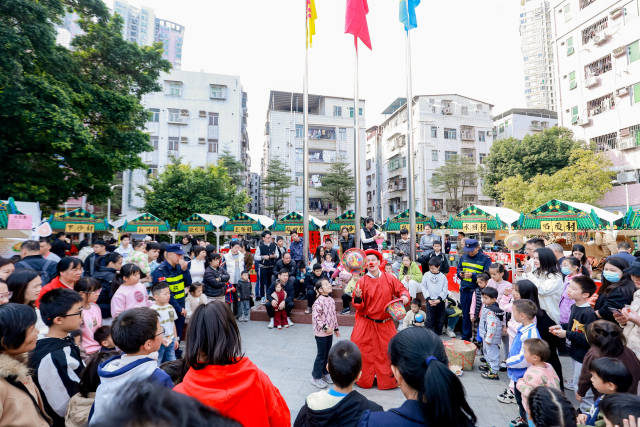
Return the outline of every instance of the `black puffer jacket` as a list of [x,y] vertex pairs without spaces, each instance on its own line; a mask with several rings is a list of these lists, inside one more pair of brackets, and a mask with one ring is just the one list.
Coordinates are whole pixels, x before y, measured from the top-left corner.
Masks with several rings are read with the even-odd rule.
[[101,283],[102,287],[100,294],[97,301],[97,304],[100,308],[103,318],[111,318],[111,309],[110,304],[112,296],[112,285],[117,272],[115,269],[107,267],[98,267],[96,272],[94,273],[93,278],[97,279]]
[[224,288],[225,284],[229,281],[230,276],[227,274],[226,270],[221,267],[215,268],[207,266],[203,277],[204,293],[209,297],[218,297],[224,295]]

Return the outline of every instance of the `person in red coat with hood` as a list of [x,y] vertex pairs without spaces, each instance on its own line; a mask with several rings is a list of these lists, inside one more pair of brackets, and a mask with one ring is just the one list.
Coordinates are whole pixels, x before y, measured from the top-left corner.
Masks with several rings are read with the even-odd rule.
[[385,310],[388,303],[397,298],[401,298],[405,306],[409,303],[409,293],[402,283],[393,275],[382,271],[380,266],[383,259],[381,253],[376,250],[370,249],[365,251],[367,274],[357,282],[354,292],[353,306],[356,310],[355,325],[350,338],[360,349],[362,356],[362,374],[356,385],[362,388],[371,388],[376,377],[379,390],[397,388],[397,383],[392,373],[387,352],[388,344],[397,331],[391,317]]
[[291,425],[290,411],[279,391],[271,382],[268,376],[242,354],[239,331],[233,313],[223,301],[213,301],[207,304],[199,306],[192,315],[187,335],[184,361],[189,368],[182,382],[174,387],[174,391],[190,396],[220,412],[224,416],[231,418],[248,427],[286,427]]

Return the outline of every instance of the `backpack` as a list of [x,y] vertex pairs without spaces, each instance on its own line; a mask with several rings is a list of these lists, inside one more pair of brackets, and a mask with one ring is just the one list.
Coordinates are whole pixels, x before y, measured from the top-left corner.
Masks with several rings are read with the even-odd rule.
[[38,272],[41,278],[42,282],[42,286],[48,284],[53,278],[48,274],[47,270],[51,264],[56,265],[55,261],[44,259],[44,263],[42,265],[40,269],[35,267],[27,260],[23,260],[19,261],[16,265],[20,264],[20,265]]

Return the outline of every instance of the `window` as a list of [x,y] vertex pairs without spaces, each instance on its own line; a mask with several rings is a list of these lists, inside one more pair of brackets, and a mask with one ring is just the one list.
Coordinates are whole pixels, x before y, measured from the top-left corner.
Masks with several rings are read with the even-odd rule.
[[338,128],[338,142],[346,142],[347,140],[347,129],[345,128]]
[[568,22],[571,18],[571,12],[570,3],[567,3],[564,7],[565,22]]
[[587,102],[587,108],[588,116],[591,117],[602,113],[612,109],[615,107],[615,99],[612,92],[599,98]]
[[227,86],[225,85],[211,84],[210,87],[210,99],[222,99],[222,100],[226,99],[227,95]]
[[158,136],[150,136],[150,145],[152,146],[154,150],[158,150],[158,146],[159,138]]
[[589,64],[584,67],[585,74],[585,78],[593,76],[598,76],[612,70],[611,54]]
[[636,61],[640,60],[640,40],[637,40],[629,45],[627,48],[629,63],[632,63]]
[[577,86],[576,78],[576,74],[575,71],[573,71],[569,73],[569,89],[572,90],[576,88]]
[[342,107],[340,106],[334,106],[333,109],[333,116],[336,117],[341,117],[342,115]]
[[432,150],[432,161],[438,161],[438,150]]
[[608,17],[605,17],[596,22],[588,27],[582,30],[582,42],[583,46],[590,42],[595,36],[599,34],[608,27]]
[[180,97],[182,96],[183,88],[183,83],[178,81],[165,81],[165,95],[169,96]]
[[484,131],[478,131],[478,138],[479,142],[485,142],[486,140],[486,132]]
[[579,5],[581,10],[582,9],[583,9],[591,4],[597,0],[580,0]]
[[637,83],[631,86],[632,92],[632,103],[635,104],[640,103],[640,83]]
[[462,106],[461,109],[461,114],[464,115],[468,115],[468,107],[466,106]]
[[455,151],[445,151],[445,161],[448,161],[454,159],[457,155],[458,153]]
[[445,128],[444,131],[444,139],[448,139],[453,140],[457,139],[456,136],[456,129],[449,128]]
[[479,162],[480,164],[484,164],[486,157],[487,157],[487,153],[479,153]]
[[302,162],[304,157],[304,149],[300,148],[296,148],[295,153],[297,162]]
[[179,137],[168,137],[168,151],[170,155],[174,152],[177,153],[179,149]]
[[366,159],[366,170],[370,170],[371,168],[372,163],[372,159]]
[[406,157],[403,157],[395,156],[388,161],[388,169],[389,171],[393,171],[402,167],[406,167]]
[[569,37],[567,40],[566,45],[567,43],[567,56],[568,56],[572,55],[575,51],[575,49],[573,45],[573,37]]
[[147,176],[156,178],[158,174],[158,166],[156,165],[149,165],[148,169],[147,170]]
[[219,126],[219,114],[217,113],[209,112],[208,115],[208,125],[211,126]]
[[296,138],[303,138],[304,136],[304,125],[296,125]]
[[578,106],[575,106],[571,108],[571,117],[572,115],[571,122],[572,124],[576,124],[578,122],[579,114]]
[[329,127],[309,127],[309,139],[314,139],[335,140],[336,138],[336,133],[335,128]]
[[218,140],[212,139],[208,139],[208,152],[211,153],[217,153],[218,151]]
[[366,179],[366,183],[369,187],[371,184],[371,175],[367,175]]
[[435,126],[431,126],[431,137],[433,138],[437,138],[437,127]]
[[176,109],[168,109],[169,117],[168,121],[171,122],[180,122],[182,121],[181,118],[180,110]]
[[441,199],[428,199],[428,205],[429,211],[436,212],[441,211],[443,208],[443,200]]
[[160,109],[152,108],[148,110],[148,116],[149,114],[148,121],[151,122],[159,122]]
[[361,116],[363,115],[363,110],[364,109],[360,108],[358,110],[358,115]]

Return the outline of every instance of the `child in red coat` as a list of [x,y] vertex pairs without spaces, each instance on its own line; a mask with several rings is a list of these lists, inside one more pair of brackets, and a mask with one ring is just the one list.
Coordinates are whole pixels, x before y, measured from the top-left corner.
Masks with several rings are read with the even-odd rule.
[[278,329],[282,329],[282,327],[288,328],[289,326],[287,315],[285,309],[285,300],[287,296],[286,292],[283,288],[282,282],[278,279],[275,286],[275,291],[270,295],[277,304],[275,308],[274,321],[274,326]]

